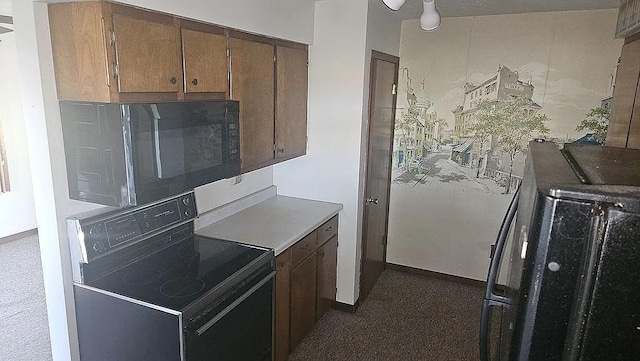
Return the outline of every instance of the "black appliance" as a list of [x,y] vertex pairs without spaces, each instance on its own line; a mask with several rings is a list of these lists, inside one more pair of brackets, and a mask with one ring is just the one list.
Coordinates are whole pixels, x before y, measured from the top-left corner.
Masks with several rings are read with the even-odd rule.
[[[491,262],[482,314],[480,338],[481,360],[551,361],[556,360],[637,360],[640,356],[640,150],[567,144],[561,151],[554,143],[531,142],[524,175],[518,195],[513,200],[501,229]],[[495,286],[502,263],[508,263],[508,274],[504,285]],[[516,219],[513,237],[508,237],[510,225]]]
[[240,173],[239,105],[236,101],[182,102],[146,104],[110,104],[62,101],[60,105],[70,198],[117,207],[141,205],[179,194],[214,181],[235,176]]
[[274,284],[275,264],[273,250],[195,235],[192,221],[196,214],[193,192],[151,205],[124,210],[118,209],[67,218],[67,226],[73,260],[75,309],[81,360],[86,361],[137,361],[141,360],[170,361],[184,360],[189,361],[227,360],[266,361],[272,359]]

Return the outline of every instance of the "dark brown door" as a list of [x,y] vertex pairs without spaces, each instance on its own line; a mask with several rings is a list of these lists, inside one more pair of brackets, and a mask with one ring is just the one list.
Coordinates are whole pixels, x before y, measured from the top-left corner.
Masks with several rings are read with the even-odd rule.
[[369,127],[367,162],[365,186],[365,195],[361,270],[360,289],[360,301],[364,300],[371,290],[385,267],[390,184],[393,131],[395,120],[396,92],[399,58],[374,51],[372,55],[370,84]]

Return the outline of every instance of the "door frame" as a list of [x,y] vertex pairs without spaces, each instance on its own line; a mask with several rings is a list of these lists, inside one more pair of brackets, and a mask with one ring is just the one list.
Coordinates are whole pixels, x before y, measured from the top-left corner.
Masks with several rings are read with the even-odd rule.
[[363,209],[361,245],[360,271],[359,284],[359,296],[356,305],[363,301],[362,294],[364,260],[366,253],[367,227],[367,220],[369,213],[369,207],[366,206],[365,202],[369,190],[368,185],[369,158],[371,155],[372,134],[371,127],[373,109],[376,84],[375,77],[376,71],[375,60],[381,60],[395,64],[396,70],[394,77],[395,91],[392,108],[393,119],[391,127],[389,143],[391,151],[389,155],[389,167],[388,174],[389,184],[387,187],[387,203],[385,213],[385,233],[383,261],[383,267],[386,267],[387,240],[389,215],[391,172],[392,168],[393,150],[394,133],[396,117],[398,89],[399,67],[400,58],[396,56],[391,55],[374,50],[371,51],[370,66],[369,98],[367,122],[367,152],[364,167],[364,188],[361,201],[361,205]]

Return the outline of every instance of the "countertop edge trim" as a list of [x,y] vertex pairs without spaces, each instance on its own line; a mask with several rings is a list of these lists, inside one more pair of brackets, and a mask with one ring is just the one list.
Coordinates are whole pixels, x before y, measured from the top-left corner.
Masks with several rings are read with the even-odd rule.
[[277,256],[292,246],[303,238],[311,232],[316,229],[329,220],[335,216],[339,214],[339,212],[343,209],[343,205],[339,205],[337,210],[333,211],[327,216],[323,217],[319,222],[302,232],[298,234],[291,239],[277,247],[274,250],[275,255]]

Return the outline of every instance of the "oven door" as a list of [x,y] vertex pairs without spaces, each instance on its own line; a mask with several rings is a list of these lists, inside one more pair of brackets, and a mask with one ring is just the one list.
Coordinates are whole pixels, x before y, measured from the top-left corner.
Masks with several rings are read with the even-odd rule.
[[189,325],[185,328],[186,336],[186,344],[185,349],[187,361],[206,361],[210,360],[223,361],[272,361],[273,315],[274,289],[275,270],[264,277],[258,277],[259,282],[250,282],[226,297],[209,311],[198,317]]
[[[143,204],[187,191],[199,186],[239,173],[239,156],[233,149],[239,145],[237,119],[238,106],[236,102],[226,101],[212,102],[162,103],[154,104],[128,104],[123,107],[125,126],[129,126],[129,132],[125,131],[125,143],[129,146],[127,150],[131,170],[127,173],[133,178],[133,182],[136,204]],[[238,172],[233,172],[235,163]]]

